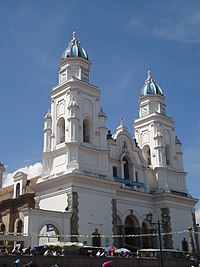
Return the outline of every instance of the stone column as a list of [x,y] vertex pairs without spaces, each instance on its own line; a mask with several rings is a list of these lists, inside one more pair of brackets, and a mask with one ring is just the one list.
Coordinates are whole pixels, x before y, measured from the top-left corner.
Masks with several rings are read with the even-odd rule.
[[78,226],[79,219],[78,215],[79,211],[78,206],[79,208],[78,193],[76,192],[70,192],[72,193],[68,195],[69,206],[69,210],[72,210],[71,225],[71,239],[70,237],[71,242],[78,242],[78,236],[72,236],[75,235],[79,235],[78,228],[79,230],[79,224]]
[[194,236],[196,251],[197,255],[199,255],[200,253],[199,243],[198,228],[196,222],[196,220],[195,213],[192,213],[192,217],[193,223],[194,232],[196,233]]
[[[173,245],[172,234],[168,234],[172,232],[171,223],[170,211],[169,208],[161,208],[161,215],[162,221],[161,219],[162,226],[162,230],[165,234],[166,233],[163,238],[164,243],[163,244],[163,248],[172,249],[173,249]],[[166,220],[167,218],[167,222]]]
[[[118,235],[117,222],[117,210],[116,203],[116,199],[112,199],[112,222],[113,226],[112,231],[114,236]],[[118,246],[118,239],[119,238],[115,237],[113,239],[114,242],[113,242],[116,247]]]

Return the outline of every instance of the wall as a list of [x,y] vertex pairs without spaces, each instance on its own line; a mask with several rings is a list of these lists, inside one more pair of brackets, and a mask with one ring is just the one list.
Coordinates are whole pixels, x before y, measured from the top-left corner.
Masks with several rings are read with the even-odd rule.
[[185,206],[185,209],[178,209],[170,207],[170,213],[172,226],[173,232],[182,231],[186,230],[180,234],[174,234],[173,237],[173,245],[174,249],[175,249],[179,248],[181,251],[182,247],[181,242],[183,240],[184,236],[188,242],[188,235],[187,230],[189,227],[193,227],[192,223],[192,219],[191,210],[190,212],[187,206]]
[[[48,257],[42,256],[21,256],[20,258],[22,264],[30,262],[32,260],[38,267],[42,267],[44,266],[48,267],[52,266],[56,264],[60,267],[74,266],[77,267],[101,267],[103,262],[110,260],[112,260],[114,267],[159,267],[159,261],[155,259],[136,259],[114,258],[93,258],[85,256],[65,256],[61,257],[46,256]],[[177,267],[177,265],[183,267],[189,267],[192,265],[192,261],[183,260],[179,260],[175,259],[177,260],[172,260],[164,261],[164,267]],[[5,264],[8,264],[4,266],[13,267],[13,262],[19,257],[11,255],[13,256],[0,256],[0,265],[1,267]]]
[[[79,192],[79,234],[91,235],[94,231],[95,233],[95,228],[97,228],[99,233],[105,235],[111,235],[112,231],[112,196],[103,194],[97,188],[93,188],[93,191],[87,192]],[[113,241],[111,237],[105,238],[107,237],[101,237],[102,246],[112,245]],[[81,242],[86,241],[89,246],[92,242],[91,238],[80,239]]]

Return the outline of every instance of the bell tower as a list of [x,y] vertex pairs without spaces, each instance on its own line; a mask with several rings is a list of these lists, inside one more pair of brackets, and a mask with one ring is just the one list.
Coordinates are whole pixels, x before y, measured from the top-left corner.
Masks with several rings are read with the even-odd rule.
[[90,79],[90,60],[89,62],[87,53],[84,48],[81,47],[80,43],[77,39],[76,36],[76,32],[74,31],[72,35],[72,40],[70,41],[68,46],[64,51],[62,55],[60,63],[59,78],[59,84],[62,84],[68,81],[74,77],[87,83],[89,83]]
[[166,111],[165,98],[162,89],[152,77],[150,71],[148,71],[148,76],[142,89],[139,99],[139,118],[135,120],[134,125],[135,137],[140,148],[142,149],[143,155],[151,169],[155,170],[158,185],[158,189],[180,191],[187,192],[185,178],[186,173],[184,172],[182,160],[182,151],[181,142],[175,139],[174,130],[175,124],[172,118],[168,117]]
[[106,115],[99,106],[100,96],[100,92],[98,88],[90,83],[90,62],[88,58],[88,54],[77,39],[75,31],[73,32],[72,39],[63,53],[60,62],[58,85],[53,88],[51,92],[51,107],[44,119],[44,135],[43,164],[43,172],[42,176],[47,178],[72,172],[85,173],[94,173],[94,175],[103,175],[107,176],[108,170],[107,144],[106,135],[107,131],[106,124]]

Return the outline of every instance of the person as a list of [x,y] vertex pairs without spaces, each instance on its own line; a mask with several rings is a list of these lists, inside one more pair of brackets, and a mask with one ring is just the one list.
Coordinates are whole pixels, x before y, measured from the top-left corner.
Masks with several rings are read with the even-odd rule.
[[101,253],[101,250],[98,250],[96,254],[97,257],[100,257]]
[[16,267],[20,267],[21,266],[21,262],[20,259],[18,259],[14,262],[14,266]]
[[114,255],[115,251],[115,250],[114,246],[110,246],[110,249],[108,251],[109,255],[112,256]]
[[112,261],[106,261],[108,262],[104,262],[102,265],[102,267],[114,267],[112,263]]
[[8,255],[8,251],[6,247],[4,245],[1,250],[0,254],[4,255]]

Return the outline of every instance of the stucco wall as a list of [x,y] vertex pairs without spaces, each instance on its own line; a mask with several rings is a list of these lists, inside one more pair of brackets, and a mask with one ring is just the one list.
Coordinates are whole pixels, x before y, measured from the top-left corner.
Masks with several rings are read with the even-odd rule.
[[[79,233],[82,234],[88,235],[90,236],[94,231],[95,233],[95,228],[97,228],[99,233],[105,235],[111,235],[113,226],[112,223],[112,197],[108,195],[104,194],[104,198],[98,191],[92,191],[86,193],[86,194],[82,192],[79,192]],[[113,241],[111,237],[102,237],[101,242],[102,240],[102,246],[112,245]],[[87,238],[82,238],[81,237],[80,242],[87,241],[87,245],[92,243],[92,239],[89,237]]]

